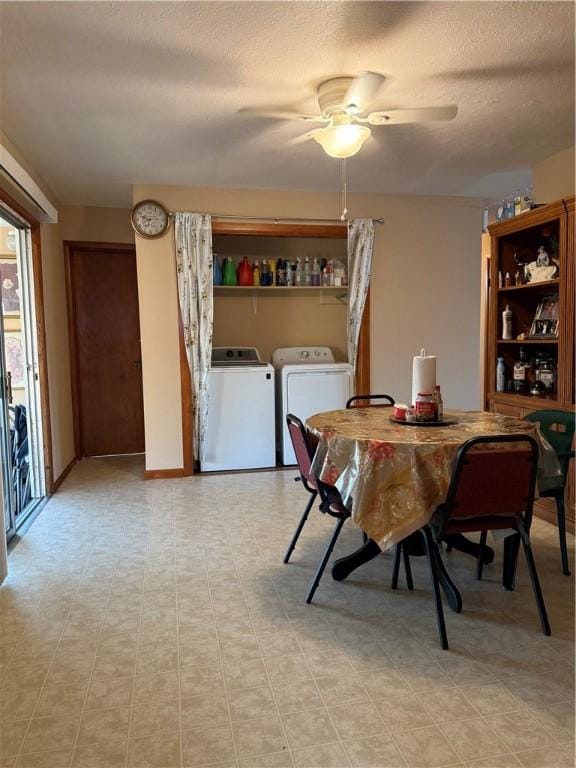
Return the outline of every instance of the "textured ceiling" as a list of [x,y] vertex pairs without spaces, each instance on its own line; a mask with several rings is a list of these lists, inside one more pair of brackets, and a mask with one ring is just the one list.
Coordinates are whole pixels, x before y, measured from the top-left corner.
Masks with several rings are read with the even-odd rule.
[[244,107],[276,106],[316,111],[315,89],[324,79],[373,69],[388,78],[372,108],[400,108],[459,104],[459,116],[448,124],[377,127],[359,155],[348,162],[350,190],[366,192],[500,196],[528,179],[528,168],[545,157],[574,143],[574,5],[570,2],[355,2],[1,2],[1,127],[65,204],[130,205],[132,183],[334,190],[339,180],[340,162],[326,156],[315,141],[291,147],[289,140],[310,128],[308,123],[276,121],[239,112]]

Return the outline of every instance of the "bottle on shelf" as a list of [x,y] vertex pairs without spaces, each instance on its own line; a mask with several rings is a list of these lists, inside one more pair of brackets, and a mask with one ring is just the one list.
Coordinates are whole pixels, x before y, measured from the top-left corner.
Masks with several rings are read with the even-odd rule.
[[511,287],[512,283],[512,279],[510,273],[508,272],[506,272],[504,280],[504,287]]
[[285,269],[283,260],[279,257],[276,263],[276,286],[281,287],[285,285]]
[[296,266],[294,272],[294,283],[296,287],[300,287],[302,285],[303,279],[302,269],[301,262],[300,258],[296,258]]
[[276,262],[272,259],[270,260],[269,269],[269,286],[275,286],[276,284]]
[[304,285],[307,287],[311,285],[311,278],[309,258],[307,257],[305,258],[304,267]]
[[503,286],[503,276],[501,271],[499,271],[498,274],[498,288],[502,288]]
[[256,259],[253,268],[253,285],[256,286],[260,286],[260,272],[259,261],[257,260]]
[[311,285],[316,287],[321,285],[321,277],[320,264],[317,258],[318,257],[314,257],[312,265],[311,276]]
[[512,324],[513,314],[509,307],[509,305],[507,304],[502,314],[502,340],[510,340],[513,338],[512,331]]
[[328,279],[328,285],[330,286],[334,286],[334,269],[332,260],[329,260],[326,267]]
[[327,272],[327,267],[325,266],[322,270],[321,282],[322,286],[329,286],[329,276]]
[[529,391],[532,377],[532,367],[527,354],[525,346],[520,346],[519,353],[519,358],[514,365],[513,374],[513,384],[514,392],[518,394],[526,393]]
[[235,267],[234,263],[231,257],[226,257],[223,266],[223,285],[228,286],[237,286],[237,276]]
[[253,284],[253,272],[248,260],[247,256],[244,256],[241,262],[238,267],[237,272],[238,285],[243,286],[249,286]]
[[503,356],[497,358],[496,377],[496,392],[505,392],[505,382],[506,370]]
[[288,260],[284,261],[285,267],[285,285],[289,287],[294,286],[294,275],[292,267],[292,263]]
[[266,259],[262,259],[261,267],[260,272],[260,282],[261,286],[270,286],[270,269],[268,263]]

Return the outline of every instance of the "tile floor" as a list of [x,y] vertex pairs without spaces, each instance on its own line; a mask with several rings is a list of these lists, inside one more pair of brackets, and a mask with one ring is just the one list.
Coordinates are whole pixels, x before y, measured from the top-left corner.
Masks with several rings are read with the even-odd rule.
[[[143,482],[139,459],[87,460],[77,467],[9,557],[11,575],[0,591],[0,768],[55,768],[212,766],[216,768],[378,768],[452,766],[549,768],[574,766],[573,599],[572,579],[561,575],[555,529],[537,520],[534,527],[535,550],[552,624],[552,638],[542,636],[525,570],[521,565],[516,593],[503,592],[498,583],[500,553],[480,584],[474,580],[474,562],[455,551],[445,557],[464,594],[464,614],[447,614],[450,652],[439,649],[426,563],[413,561],[416,592],[390,591],[391,556],[381,556],[341,584],[326,576],[311,607],[304,603],[305,589],[333,523],[315,512],[288,566],[281,558],[306,498],[292,471]],[[348,522],[337,549],[342,555],[360,543],[360,532]]]

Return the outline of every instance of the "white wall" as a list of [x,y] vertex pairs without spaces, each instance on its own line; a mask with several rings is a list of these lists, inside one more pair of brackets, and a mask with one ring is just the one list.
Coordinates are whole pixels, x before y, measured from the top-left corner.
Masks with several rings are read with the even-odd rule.
[[[410,396],[411,358],[423,346],[438,356],[438,376],[444,392],[445,407],[480,408],[479,355],[481,201],[462,198],[367,196],[351,196],[348,207],[353,217],[384,217],[385,224],[377,225],[371,291],[371,362],[372,390],[386,390],[401,400]],[[142,340],[147,469],[167,469],[183,467],[177,298],[172,231],[159,240],[136,239]],[[340,210],[339,194],[261,190],[208,189],[142,185],[133,188],[134,201],[149,198],[159,200],[169,209],[256,216],[338,218]]]
[[574,195],[575,191],[575,147],[570,147],[549,157],[542,161],[533,168],[533,176],[534,198],[539,203],[550,203],[567,196]]

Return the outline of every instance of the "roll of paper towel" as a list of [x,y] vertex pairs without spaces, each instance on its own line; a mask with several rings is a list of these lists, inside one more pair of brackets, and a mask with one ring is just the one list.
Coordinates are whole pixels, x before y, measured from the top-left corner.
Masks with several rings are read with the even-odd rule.
[[416,398],[419,392],[425,392],[434,393],[436,382],[436,356],[426,356],[426,349],[421,349],[420,356],[414,356],[413,361],[412,390],[412,404],[416,404]]

